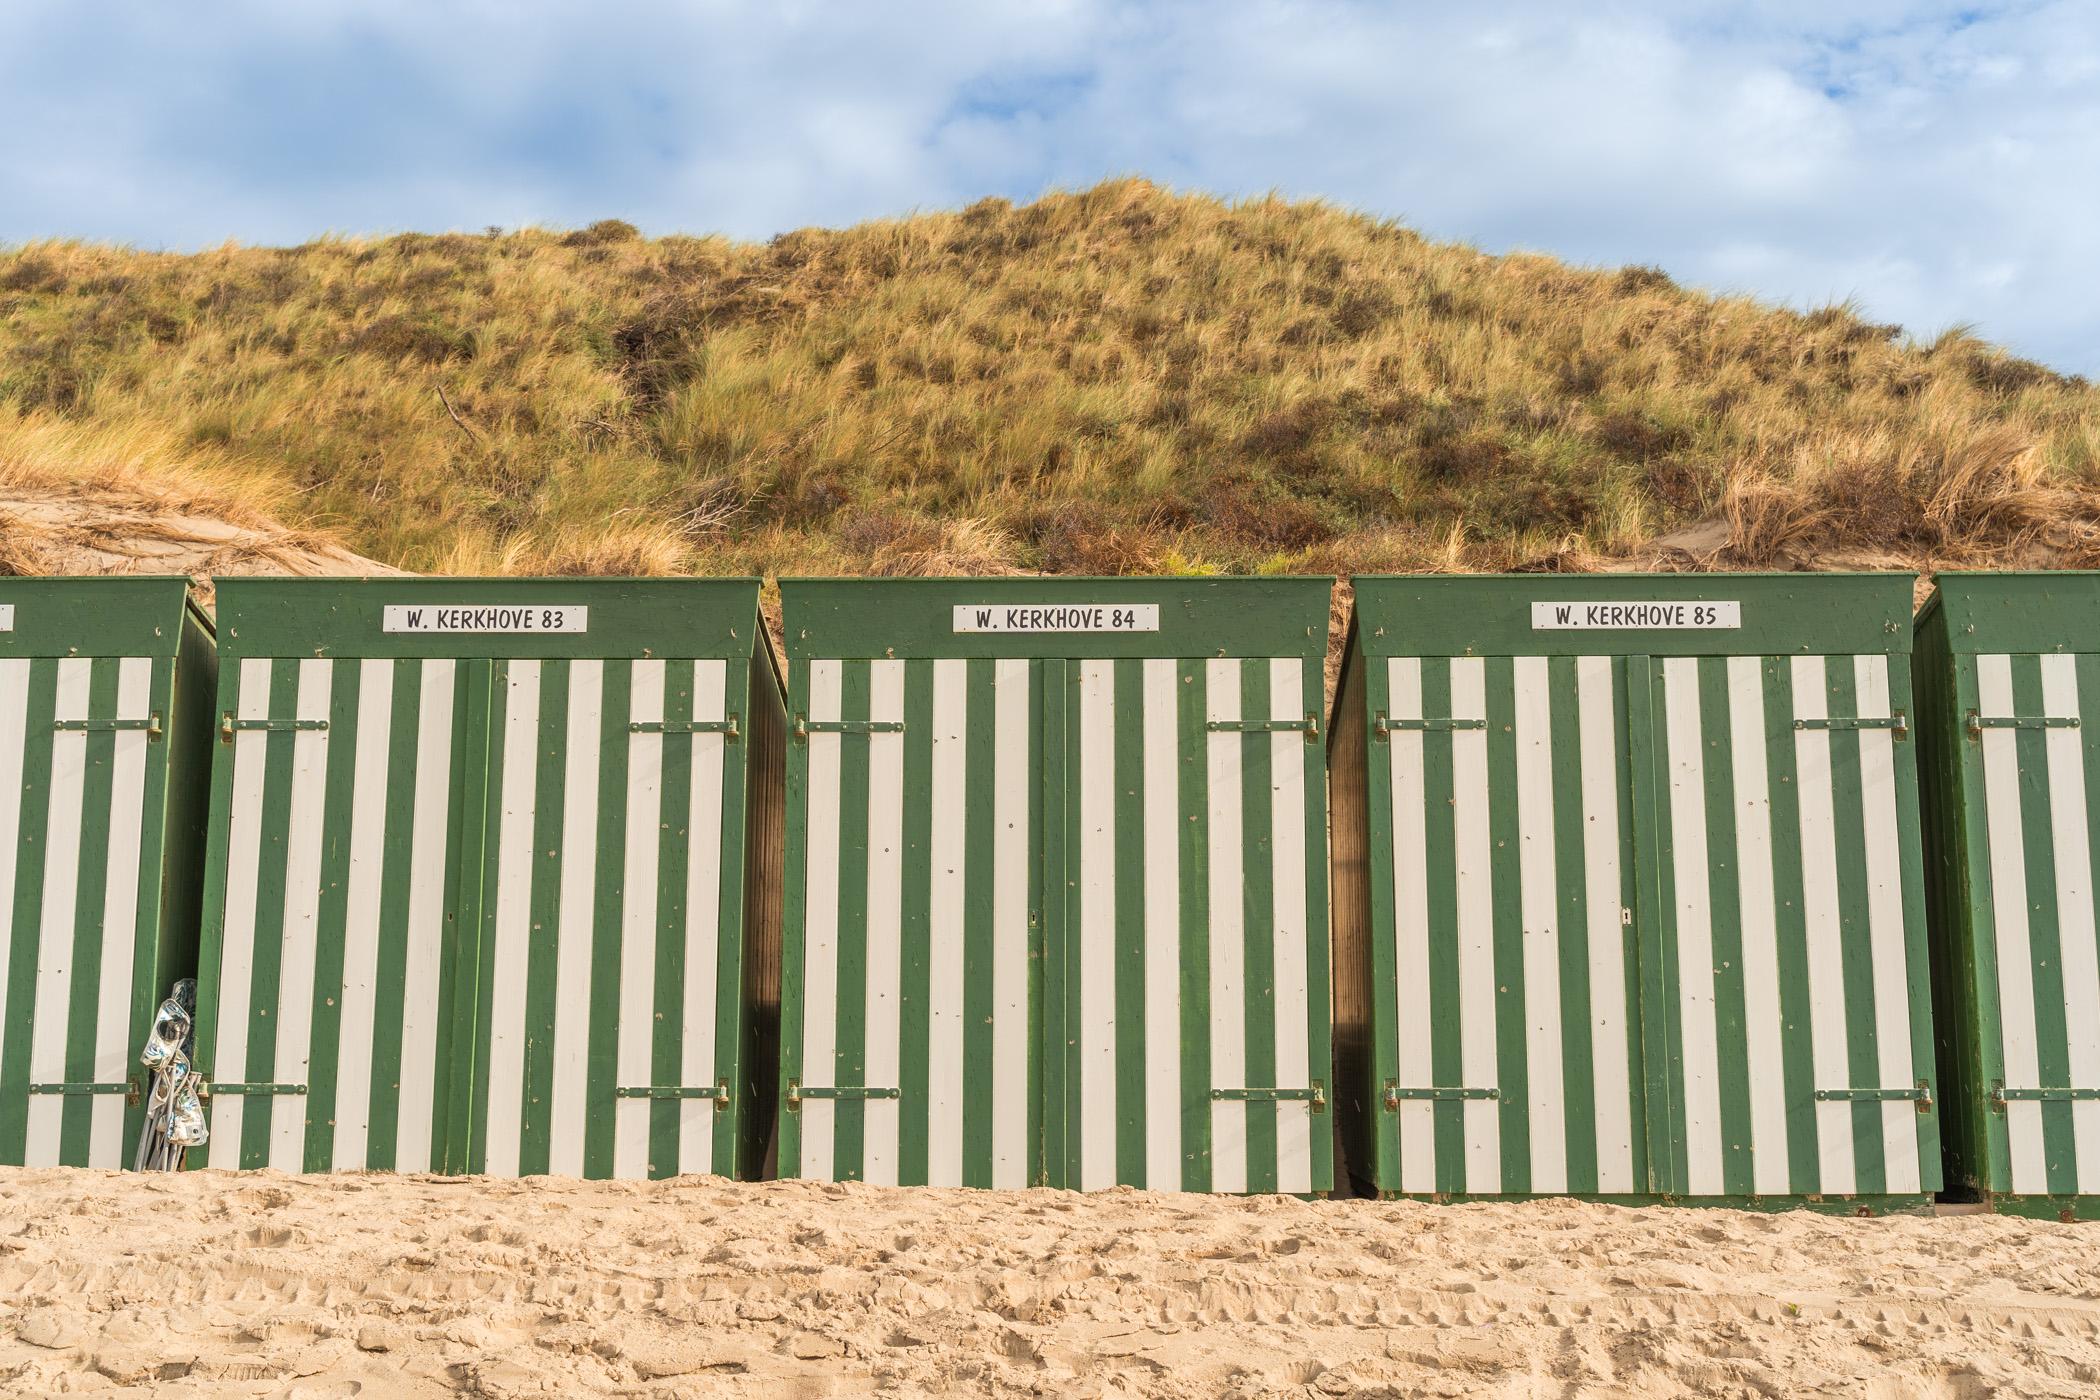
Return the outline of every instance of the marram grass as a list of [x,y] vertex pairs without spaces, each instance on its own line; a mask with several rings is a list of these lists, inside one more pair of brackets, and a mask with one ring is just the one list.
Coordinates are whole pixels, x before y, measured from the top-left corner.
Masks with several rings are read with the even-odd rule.
[[2100,562],[2100,391],[1952,331],[1924,343],[1837,306],[1802,313],[1684,290],[1656,269],[1590,270],[1531,255],[1494,257],[1318,203],[1224,202],[1125,180],[1016,207],[1003,202],[746,244],[690,236],[646,240],[614,220],[582,230],[324,240],[289,249],[225,247],[186,256],[53,241],[0,250],[0,485],[123,481],[280,519],[402,568],[456,572],[1236,572],[1578,566],[1640,554],[1692,524],[1723,567],[1865,556],[1893,562]]

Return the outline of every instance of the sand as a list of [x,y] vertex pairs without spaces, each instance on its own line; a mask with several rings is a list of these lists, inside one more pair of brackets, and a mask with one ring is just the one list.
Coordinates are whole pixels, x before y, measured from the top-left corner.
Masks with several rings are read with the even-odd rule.
[[1985,1216],[1860,1219],[1544,1203],[1464,1206],[1028,1192],[1005,1195],[687,1178],[659,1184],[213,1173],[150,1177],[57,1170],[0,1170],[0,1390],[29,1395],[133,1387],[164,1395],[815,1396],[871,1393],[1200,1397],[1233,1396],[2093,1395],[2100,1387],[2100,1228]]

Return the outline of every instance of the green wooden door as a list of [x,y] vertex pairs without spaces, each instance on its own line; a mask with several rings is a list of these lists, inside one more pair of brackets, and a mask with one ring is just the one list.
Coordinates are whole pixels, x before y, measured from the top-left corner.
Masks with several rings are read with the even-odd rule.
[[244,658],[221,676],[222,747],[214,789],[215,877],[208,898],[200,982],[199,1065],[212,1084],[208,1165],[302,1171],[340,1169],[459,1170],[463,1161],[448,1137],[453,1039],[462,990],[459,853],[479,833],[488,663],[450,659]]
[[1908,740],[1909,661],[1905,655],[1639,657],[1634,666],[1646,672],[1642,802],[1652,813],[1652,836],[1642,842],[1652,886],[1643,982],[1653,1050],[1645,1057],[1655,1190],[1686,1197],[1917,1196],[1941,1184],[1926,971],[1914,747]]
[[884,1183],[1016,1187],[1036,1184],[1041,1176],[1043,948],[1044,661],[987,659],[797,660],[790,692],[800,698],[788,758],[788,860],[779,1157],[781,1175]]
[[1046,851],[1051,881],[1065,893],[1052,921],[1052,963],[1065,1064],[1052,1122],[1052,1183],[1092,1190],[1120,1184],[1159,1190],[1311,1193],[1332,1185],[1325,849],[1326,817],[1319,666],[1298,657],[1250,659],[1121,658],[1052,663],[1065,673],[1059,789],[1051,797],[1064,813],[1062,840]]

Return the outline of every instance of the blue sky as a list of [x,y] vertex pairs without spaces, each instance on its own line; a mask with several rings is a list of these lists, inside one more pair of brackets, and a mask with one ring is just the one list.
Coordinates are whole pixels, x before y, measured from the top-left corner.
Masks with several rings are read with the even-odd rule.
[[1925,337],[1957,322],[2064,369],[2100,375],[2100,0],[1640,0],[1479,4],[929,0],[769,4],[401,0],[147,3],[0,0],[0,242],[69,235],[169,248],[300,241],[317,234],[631,220],[653,233],[718,231],[746,238],[1139,173],[1183,189],[1322,197],[1492,250],[1526,247],[1589,263],[1659,263],[1685,282],[1812,305],[1844,297]]

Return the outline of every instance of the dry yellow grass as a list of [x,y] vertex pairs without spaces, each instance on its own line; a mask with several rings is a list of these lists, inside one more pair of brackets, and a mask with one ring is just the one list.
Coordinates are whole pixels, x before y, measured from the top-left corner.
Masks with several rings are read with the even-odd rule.
[[1917,344],[1840,306],[1804,313],[1684,291],[1655,269],[1584,270],[1532,255],[1492,257],[1316,203],[1219,202],[1126,180],[1016,208],[1003,202],[748,245],[688,236],[645,241],[615,221],[580,231],[398,237],[172,255],[51,241],[0,252],[0,477],[89,484],[114,478],[337,536],[357,552],[409,569],[455,572],[1113,572],[1592,566],[1649,557],[1688,525],[1711,520],[1698,559],[1724,567],[1864,558],[1903,563],[2100,562],[2100,391],[1954,332]]

